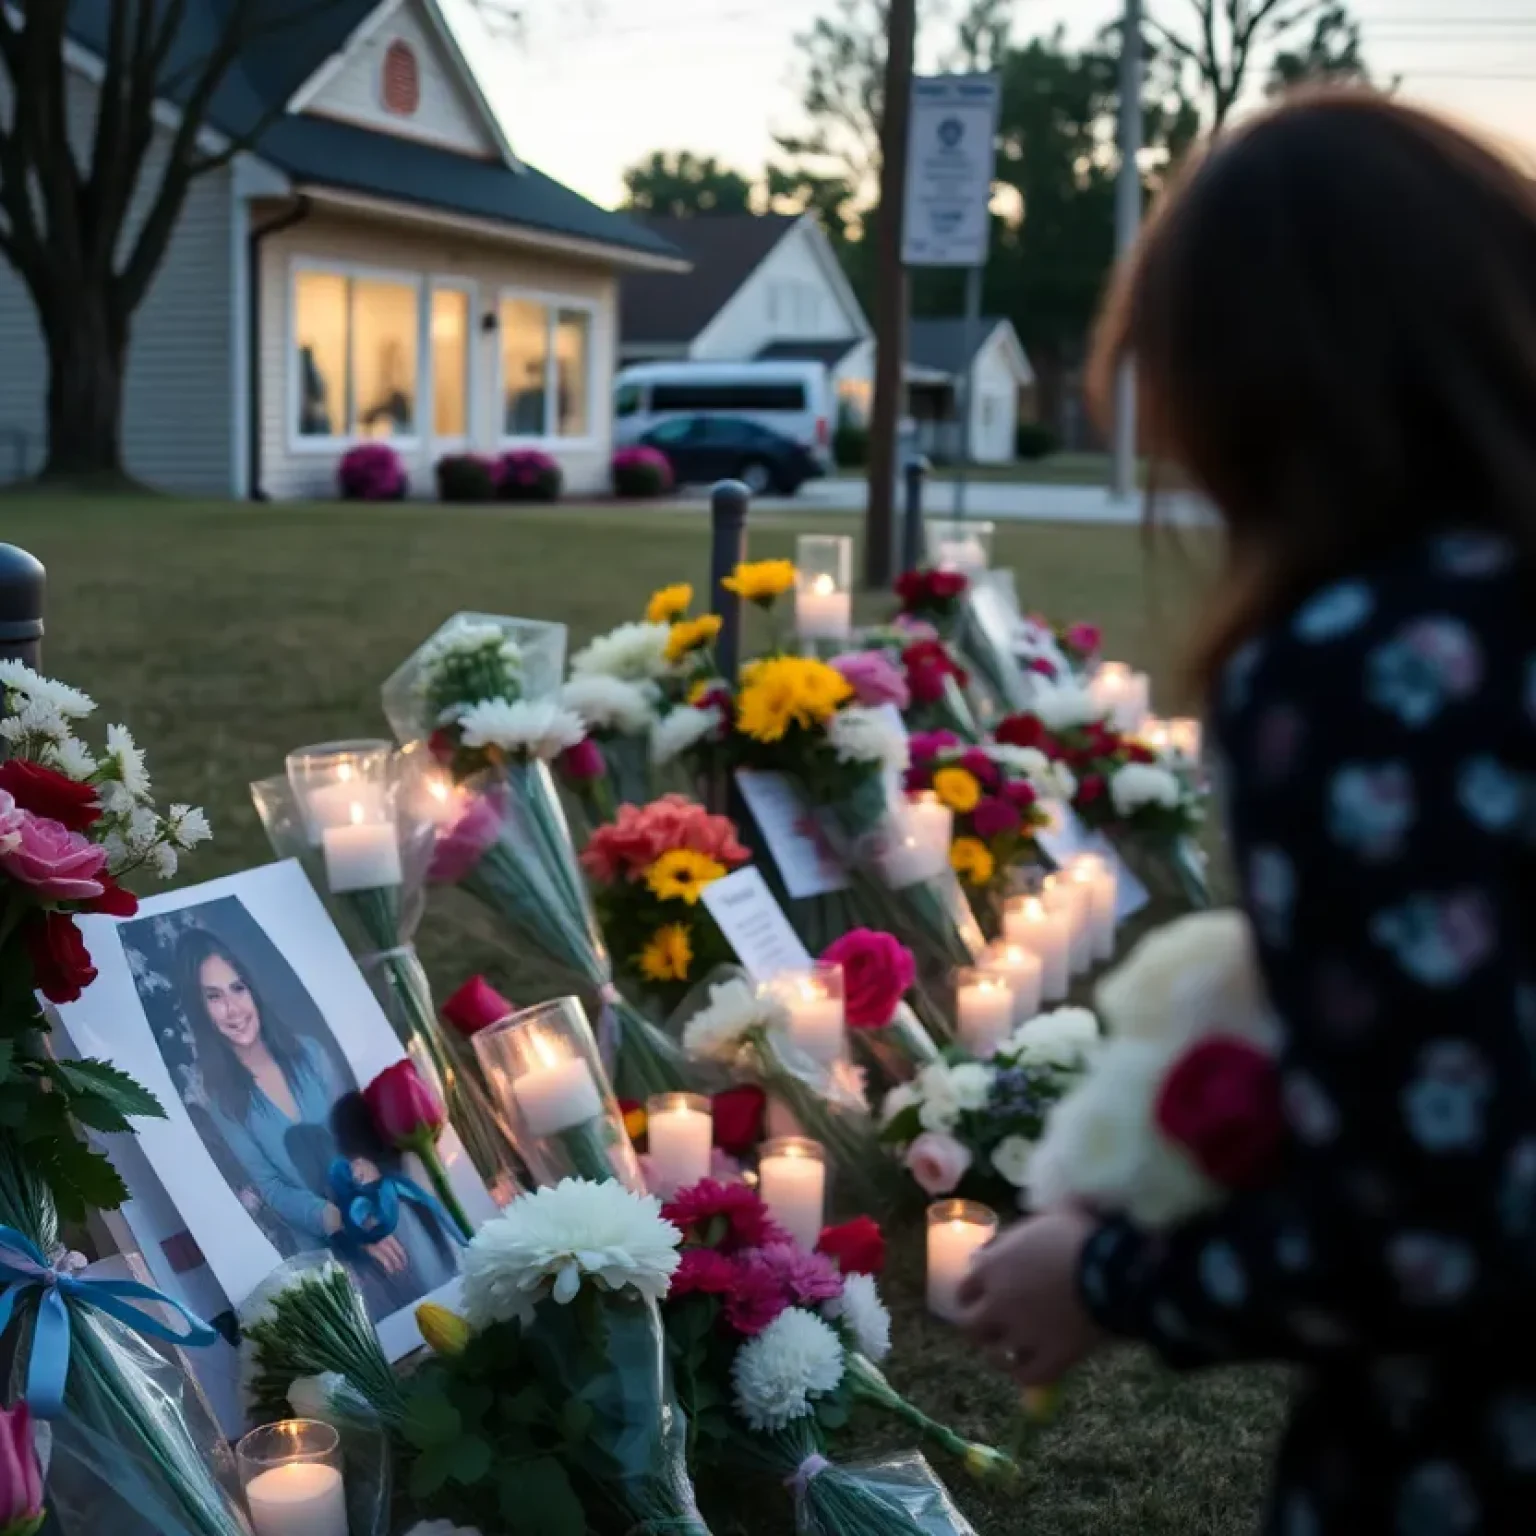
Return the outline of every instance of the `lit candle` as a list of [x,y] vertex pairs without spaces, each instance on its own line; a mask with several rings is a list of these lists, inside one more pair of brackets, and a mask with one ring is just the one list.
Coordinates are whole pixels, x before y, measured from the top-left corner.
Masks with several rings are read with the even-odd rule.
[[958,536],[941,537],[938,542],[937,563],[940,569],[964,574],[968,576],[984,571],[988,568],[988,552],[979,537],[969,534]]
[[981,959],[980,969],[1005,979],[1013,995],[1013,1023],[1020,1024],[1039,1013],[1042,997],[1043,963],[1040,956],[1024,945],[1009,942],[1006,938],[987,947]]
[[961,968],[956,977],[956,1021],[959,1040],[968,1052],[978,1058],[990,1057],[1011,1033],[1015,1020],[1015,999],[1006,975],[980,968]]
[[667,1199],[681,1189],[689,1188],[708,1176],[711,1166],[713,1127],[710,1099],[702,1095],[686,1093],[651,1095],[647,1107],[647,1137],[650,1192]]
[[452,826],[460,820],[463,812],[463,794],[444,773],[432,772],[421,775],[409,802],[410,813],[417,821],[440,828]]
[[1142,743],[1159,756],[1167,755],[1173,750],[1170,723],[1155,716],[1149,716],[1144,722],[1138,735]]
[[759,1194],[775,1222],[806,1250],[813,1251],[823,1228],[826,1174],[825,1153],[820,1144],[808,1138],[792,1137],[765,1142],[759,1150]]
[[769,988],[787,1011],[786,1034],[797,1048],[820,1065],[829,1066],[845,1055],[846,1039],[842,969],[836,965],[816,965],[809,973],[794,973],[775,978]]
[[1194,765],[1200,761],[1202,749],[1202,725],[1199,719],[1191,717],[1178,717],[1166,721],[1168,745],[1174,755],[1183,763]]
[[882,881],[890,890],[902,890],[921,882],[935,878],[948,867],[948,847],[941,853],[917,836],[908,832],[884,843],[878,854],[877,864]]
[[1066,915],[1048,909],[1041,898],[1032,895],[1010,899],[1005,906],[1005,938],[1007,942],[1030,950],[1040,958],[1042,966],[1041,987],[1043,1001],[1057,1001],[1066,997],[1069,989],[1070,965],[1070,934]]
[[1100,666],[1090,685],[1090,695],[1099,706],[1110,714],[1112,724],[1121,733],[1136,733],[1145,722],[1150,708],[1150,681],[1146,673],[1134,672],[1125,663],[1107,662]]
[[802,639],[839,640],[849,637],[852,628],[851,592],[838,589],[834,576],[822,572],[796,592],[796,629]]
[[605,1114],[602,1096],[587,1064],[581,1057],[563,1052],[551,1041],[541,1035],[532,1040],[532,1054],[538,1057],[540,1064],[518,1075],[512,1082],[512,1093],[524,1119],[528,1133],[536,1137],[549,1136],[595,1120]]
[[1090,910],[1091,898],[1088,889],[1062,872],[1045,877],[1041,898],[1048,911],[1056,911],[1064,917],[1067,927],[1069,967],[1072,975],[1082,974],[1091,968],[1094,950]]
[[910,797],[907,803],[906,828],[909,837],[920,846],[933,851],[936,855],[939,869],[947,865],[953,834],[953,813],[932,791],[925,791]]
[[357,801],[351,807],[349,824],[327,825],[322,830],[321,839],[327,883],[334,894],[399,886],[404,880],[397,833],[394,824],[368,819],[366,804]]
[[1107,860],[1096,854],[1082,854],[1073,859],[1068,866],[1069,877],[1089,891],[1088,924],[1092,957],[1098,960],[1110,959],[1114,954],[1118,896],[1116,875]]
[[998,1216],[987,1207],[971,1201],[952,1199],[930,1204],[927,1213],[927,1303],[929,1311],[942,1319],[953,1321],[960,1315],[959,1290],[970,1269],[975,1254],[991,1240],[998,1228]]
[[291,1420],[255,1429],[242,1438],[235,1452],[255,1536],[348,1536],[349,1527],[338,1434],[331,1425],[307,1420]]

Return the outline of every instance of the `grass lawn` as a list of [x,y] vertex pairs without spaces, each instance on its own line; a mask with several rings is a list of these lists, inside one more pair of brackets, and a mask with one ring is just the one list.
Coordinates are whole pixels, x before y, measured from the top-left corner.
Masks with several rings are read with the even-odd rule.
[[[245,508],[139,501],[86,503],[0,498],[0,537],[33,551],[49,568],[47,670],[93,693],[108,719],[125,719],[148,749],[163,798],[202,802],[215,822],[216,841],[190,864],[189,877],[208,878],[265,860],[269,853],[245,789],[249,781],[281,770],[284,752],[297,744],[383,732],[378,683],[444,616],[463,608],[566,620],[573,645],[637,611],[654,585],[706,575],[707,525],[703,517],[569,507],[520,511],[409,507],[362,510],[337,506]],[[1233,1536],[1254,1529],[1281,1385],[1267,1373],[1239,1370],[1181,1382],[1131,1351],[1101,1363],[1072,1384],[1060,1418],[1035,1441],[1022,1488],[979,1490],[953,1468],[941,1468],[983,1536],[1123,1536]],[[1158,700],[1169,711],[1175,702],[1167,685],[1193,587],[1177,552],[1148,559],[1137,531],[1009,523],[998,528],[998,563],[1014,567],[1025,602],[1057,617],[1102,620],[1110,653],[1135,659],[1164,681]],[[888,1291],[897,1317],[893,1377],[901,1388],[972,1434],[1000,1441],[1011,1433],[1013,1393],[923,1312],[920,1211],[894,1230]],[[429,917],[421,945],[441,997],[475,966],[497,971],[494,955],[477,954]],[[782,1503],[757,1508],[743,1497],[737,1514],[712,1506],[716,1534],[788,1530]],[[753,556],[791,554],[795,522],[776,517],[753,534]],[[910,1437],[881,1431],[876,1447],[901,1447]]]

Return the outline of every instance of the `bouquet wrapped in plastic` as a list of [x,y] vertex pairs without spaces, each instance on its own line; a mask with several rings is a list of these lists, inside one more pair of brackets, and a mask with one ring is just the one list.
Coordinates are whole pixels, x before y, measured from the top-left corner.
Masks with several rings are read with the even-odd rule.
[[551,771],[551,763],[584,739],[582,719],[550,696],[558,682],[564,626],[460,614],[446,623],[384,686],[385,710],[401,740],[425,740],[451,774],[456,788],[428,872],[428,881],[457,887],[493,916],[499,937],[535,954],[600,997],[599,1040],[619,1088],[629,1098],[687,1086],[677,1049],[619,991]]

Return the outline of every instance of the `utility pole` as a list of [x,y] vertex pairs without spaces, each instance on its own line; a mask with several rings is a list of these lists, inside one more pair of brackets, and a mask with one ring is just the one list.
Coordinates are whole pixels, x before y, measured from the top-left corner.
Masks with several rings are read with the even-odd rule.
[[895,576],[895,500],[899,422],[904,410],[904,368],[907,329],[908,285],[902,255],[911,96],[916,34],[916,0],[889,0],[881,134],[881,161],[875,311],[875,372],[869,443],[868,490],[864,545],[864,576],[866,587],[886,587]]
[[[1119,80],[1120,107],[1118,132],[1121,159],[1116,190],[1116,253],[1123,258],[1135,242],[1140,227],[1142,200],[1139,159],[1143,138],[1141,85],[1142,63],[1141,26],[1141,0],[1124,0]],[[1132,361],[1123,360],[1116,380],[1113,449],[1113,494],[1118,498],[1130,498],[1136,494],[1137,441],[1135,376]]]

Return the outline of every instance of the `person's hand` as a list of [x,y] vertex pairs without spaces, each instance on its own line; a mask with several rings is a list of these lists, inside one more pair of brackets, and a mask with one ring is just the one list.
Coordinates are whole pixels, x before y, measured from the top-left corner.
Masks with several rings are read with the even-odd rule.
[[960,1324],[976,1343],[998,1352],[1010,1373],[1024,1387],[1053,1385],[1072,1367],[1108,1340],[1078,1300],[1076,1277],[1081,1251],[1096,1222],[1081,1212],[1059,1211],[1027,1220],[1008,1229],[975,1256],[971,1271],[959,1290]]
[[350,1166],[353,1177],[361,1184],[371,1184],[377,1182],[381,1176],[379,1168],[368,1159],[359,1157],[351,1160]]
[[387,1275],[398,1275],[407,1269],[409,1262],[405,1249],[396,1237],[390,1236],[368,1245],[368,1252],[380,1266]]

